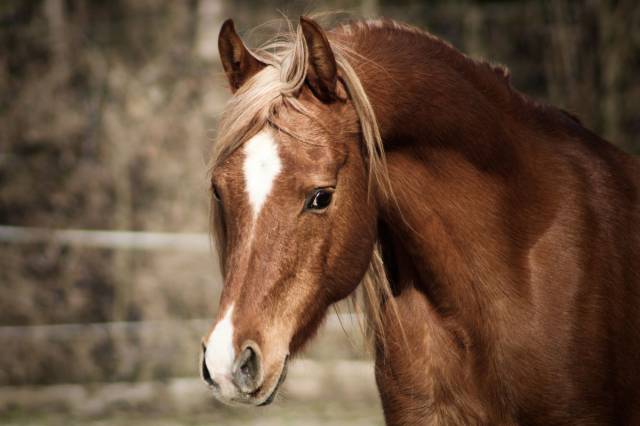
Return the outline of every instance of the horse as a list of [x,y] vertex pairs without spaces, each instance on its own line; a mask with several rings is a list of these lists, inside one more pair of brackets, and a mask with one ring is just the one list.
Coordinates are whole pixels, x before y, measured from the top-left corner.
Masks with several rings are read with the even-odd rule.
[[221,117],[211,159],[211,220],[224,280],[218,313],[202,344],[200,372],[216,398],[228,404],[258,406],[271,403],[285,377],[288,361],[313,337],[331,305],[365,288],[366,329],[371,331],[377,386],[388,425],[479,425],[640,424],[640,162],[585,128],[574,115],[531,99],[512,87],[508,70],[467,56],[426,31],[391,20],[347,21],[325,30],[311,18],[301,17],[298,25],[258,49],[247,48],[228,19],[218,34],[221,60],[232,94]]

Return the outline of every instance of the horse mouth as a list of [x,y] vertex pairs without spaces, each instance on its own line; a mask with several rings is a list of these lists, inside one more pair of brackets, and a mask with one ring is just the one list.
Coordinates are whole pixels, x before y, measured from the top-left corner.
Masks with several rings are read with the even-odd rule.
[[272,390],[264,401],[256,405],[258,406],[266,406],[271,404],[274,400],[280,387],[286,378],[288,367],[288,362],[289,356],[287,355],[284,361],[282,369],[279,377],[275,385]]

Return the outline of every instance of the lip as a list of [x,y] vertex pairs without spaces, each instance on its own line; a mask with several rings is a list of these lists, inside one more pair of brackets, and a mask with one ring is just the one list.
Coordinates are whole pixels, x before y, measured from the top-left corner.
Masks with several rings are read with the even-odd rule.
[[288,360],[289,356],[287,355],[285,358],[281,372],[277,382],[273,389],[268,396],[263,402],[257,404],[257,406],[266,406],[271,404],[275,398],[278,390],[286,378],[287,373],[288,369]]

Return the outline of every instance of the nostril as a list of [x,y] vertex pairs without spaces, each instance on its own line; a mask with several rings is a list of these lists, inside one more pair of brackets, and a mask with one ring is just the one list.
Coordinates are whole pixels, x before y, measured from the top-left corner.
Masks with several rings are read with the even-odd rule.
[[202,377],[205,381],[209,385],[213,386],[214,383],[211,377],[205,361],[203,356],[202,365]]
[[242,392],[250,393],[259,388],[262,382],[261,356],[258,347],[252,342],[247,343],[247,344],[234,363],[233,378],[236,385]]
[[249,347],[243,351],[241,359],[239,366],[242,374],[248,376],[255,377],[257,372],[258,365],[257,364],[257,357],[254,350]]
[[205,359],[205,353],[206,349],[203,345],[201,368],[201,375],[204,381],[210,386],[217,387],[217,383],[213,380],[207,367]]

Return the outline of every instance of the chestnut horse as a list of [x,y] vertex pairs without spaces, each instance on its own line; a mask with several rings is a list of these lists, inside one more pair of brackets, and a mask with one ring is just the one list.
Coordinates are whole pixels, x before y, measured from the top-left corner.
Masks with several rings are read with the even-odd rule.
[[391,21],[349,22],[326,32],[314,21],[303,17],[297,29],[279,37],[263,49],[247,50],[230,21],[224,23],[218,40],[222,63],[233,93],[222,117],[212,160],[212,216],[224,277],[219,312],[210,332],[203,340],[202,375],[220,401],[261,406],[271,402],[285,376],[287,360],[313,336],[330,305],[352,294],[363,280],[369,295],[368,319],[374,332],[376,379],[388,425],[448,424],[640,424],[640,163],[583,127],[576,118],[559,109],[534,102],[513,88],[506,69],[473,60],[427,32]]

